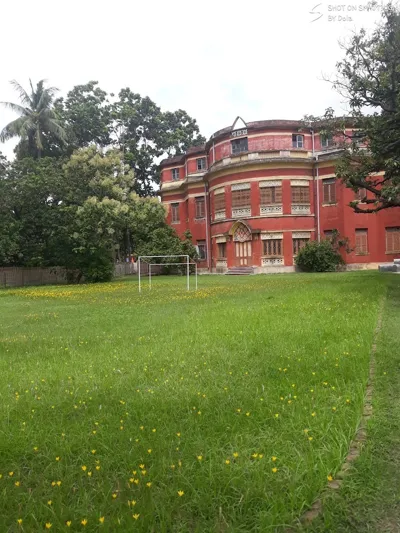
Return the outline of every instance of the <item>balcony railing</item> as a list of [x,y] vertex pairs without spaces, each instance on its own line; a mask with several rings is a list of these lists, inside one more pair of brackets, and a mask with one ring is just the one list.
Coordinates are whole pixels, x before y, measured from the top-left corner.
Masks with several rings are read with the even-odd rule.
[[272,215],[283,214],[283,209],[282,204],[274,204],[272,205],[261,205],[260,208],[260,214],[263,215]]

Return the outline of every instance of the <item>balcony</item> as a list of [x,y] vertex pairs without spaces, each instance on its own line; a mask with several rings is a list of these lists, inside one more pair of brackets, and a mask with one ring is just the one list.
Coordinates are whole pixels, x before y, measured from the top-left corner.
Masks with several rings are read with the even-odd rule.
[[272,159],[275,160],[285,160],[289,159],[296,160],[306,160],[312,157],[312,153],[304,149],[289,149],[287,150],[268,150],[253,152],[247,152],[235,155],[227,156],[217,161],[210,167],[209,171],[219,170],[228,166],[239,165],[251,162],[263,161]]

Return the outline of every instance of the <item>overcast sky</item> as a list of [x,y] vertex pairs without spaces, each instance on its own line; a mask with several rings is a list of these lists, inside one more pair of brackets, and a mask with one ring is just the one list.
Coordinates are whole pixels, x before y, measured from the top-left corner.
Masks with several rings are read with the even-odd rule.
[[[133,91],[150,97],[164,110],[184,109],[198,121],[202,133],[207,137],[217,130],[232,124],[237,114],[247,121],[269,119],[299,119],[305,114],[322,114],[327,107],[333,107],[338,113],[345,112],[345,107],[340,98],[321,77],[334,73],[336,62],[344,55],[337,42],[348,38],[354,30],[364,27],[371,28],[379,18],[379,12],[365,12],[366,0],[342,0],[337,3],[323,0],[204,0],[200,2],[188,0],[2,0],[0,10],[0,31],[3,42],[0,75],[0,101],[19,101],[8,81],[15,79],[26,88],[30,77],[34,83],[44,77],[64,95],[75,85],[97,80],[102,88],[110,92],[118,92],[120,88],[129,86]],[[16,117],[10,112],[0,109],[0,128]],[[11,156],[13,144],[0,145],[0,150]]]

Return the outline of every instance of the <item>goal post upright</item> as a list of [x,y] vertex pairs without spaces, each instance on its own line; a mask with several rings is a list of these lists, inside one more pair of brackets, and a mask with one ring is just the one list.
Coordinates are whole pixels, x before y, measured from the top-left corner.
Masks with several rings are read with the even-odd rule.
[[189,274],[189,256],[188,254],[186,258],[187,260],[187,291],[191,290],[190,289]]

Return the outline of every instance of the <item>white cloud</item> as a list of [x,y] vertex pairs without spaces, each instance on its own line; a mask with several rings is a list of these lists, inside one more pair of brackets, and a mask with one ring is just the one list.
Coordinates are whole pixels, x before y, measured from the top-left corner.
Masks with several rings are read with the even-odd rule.
[[[165,110],[184,109],[198,120],[202,133],[207,136],[232,123],[238,114],[246,121],[285,118],[299,119],[305,114],[320,114],[330,105],[342,113],[343,107],[338,96],[322,78],[322,74],[333,73],[336,62],[344,55],[337,43],[357,27],[371,27],[378,18],[378,13],[367,13],[358,9],[366,4],[367,0],[343,0],[344,4],[315,0],[281,0],[276,2],[256,0],[204,0],[200,2],[150,0],[143,2],[132,0],[57,0],[16,0],[3,4],[0,25],[3,43],[10,43],[8,52],[3,50],[0,77],[0,101],[16,101],[16,96],[8,82],[14,78],[26,87],[30,76],[34,82],[45,77],[64,94],[74,86],[95,79],[106,91],[115,92],[128,85],[133,91],[149,96]],[[0,129],[15,116],[1,109],[0,114]],[[329,16],[352,17],[352,21],[328,20]],[[322,14],[321,18],[313,23],[312,9]],[[0,150],[10,153],[12,146],[8,145]],[[343,6],[341,12],[329,9]]]

